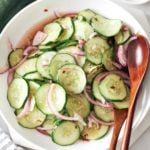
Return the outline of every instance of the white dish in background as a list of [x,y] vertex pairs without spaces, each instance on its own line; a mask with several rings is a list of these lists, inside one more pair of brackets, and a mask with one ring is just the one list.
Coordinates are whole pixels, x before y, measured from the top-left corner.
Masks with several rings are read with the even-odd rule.
[[143,4],[149,2],[150,0],[119,0],[120,2],[124,2],[124,3],[138,5]]
[[[68,12],[79,11],[86,8],[90,8],[107,17],[112,18],[120,19],[124,21],[132,27],[134,32],[140,33],[147,37],[147,36],[144,30],[140,25],[130,14],[120,7],[112,2],[105,0],[75,0],[77,1],[71,0],[60,0],[62,1],[56,0],[39,0],[24,9],[13,18],[7,25],[2,32],[0,39],[0,67],[6,63],[8,54],[10,51],[8,43],[8,37],[12,42],[15,47],[17,44],[27,31],[34,25],[48,17],[53,14],[54,11],[63,12]],[[0,108],[4,118],[7,124],[16,130],[22,137],[24,139],[34,146],[37,150],[41,149],[46,150],[50,148],[53,150],[92,150],[90,149],[99,150],[100,147],[101,150],[105,150],[109,148],[111,137],[112,132],[111,132],[101,140],[86,142],[80,141],[73,145],[65,147],[61,147],[53,143],[50,138],[39,133],[34,130],[25,129],[18,125],[16,118],[13,112],[13,110],[9,105],[7,98],[7,88],[6,75],[0,76],[0,87],[1,91],[0,98]],[[150,105],[150,101],[147,101],[150,96],[149,88],[150,84],[150,80],[148,78],[149,73],[148,71],[145,79],[143,84],[142,89],[139,95],[137,107],[135,114],[135,118],[133,126],[133,133],[140,124],[141,124],[148,111]],[[44,9],[48,9],[48,12],[44,12]]]

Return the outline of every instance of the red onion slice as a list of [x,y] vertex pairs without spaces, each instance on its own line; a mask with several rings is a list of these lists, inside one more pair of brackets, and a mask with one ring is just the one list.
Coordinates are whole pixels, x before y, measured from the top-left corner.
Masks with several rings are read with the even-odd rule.
[[119,45],[118,49],[117,50],[117,57],[120,64],[124,67],[128,66],[127,65],[127,55],[128,51],[127,50],[128,46],[132,41],[137,39],[137,35],[136,34],[134,35],[123,45]]
[[74,117],[70,117],[63,115],[57,111],[54,105],[53,104],[52,98],[53,90],[53,84],[52,86],[51,84],[49,89],[47,102],[50,109],[54,114],[55,115],[57,115],[55,116],[63,120],[75,121],[79,121],[80,122],[85,126],[86,124],[81,116],[76,113],[75,112]]
[[113,105],[110,103],[105,103],[107,102],[103,103],[99,101],[97,101],[91,98],[86,89],[84,89],[84,94],[89,102],[95,105],[103,107],[112,108],[113,108]]
[[13,79],[14,75],[14,71],[10,72],[8,72],[7,80],[7,84],[9,87],[9,85]]
[[47,131],[36,128],[36,130],[42,134],[49,136],[47,135],[49,135]]
[[73,54],[71,55],[81,56],[85,56],[85,52],[84,52],[77,47],[77,48],[72,49],[71,53]]
[[32,51],[37,50],[37,47],[33,46],[28,46],[28,47],[24,49],[23,55],[26,56],[28,56]]
[[96,124],[96,127],[99,128],[99,123],[94,120],[91,116],[90,114],[88,117],[88,127],[91,128],[92,128],[93,124]]
[[120,70],[122,69],[122,65],[116,62],[112,62],[113,65]]
[[82,49],[85,43],[86,42],[82,39],[80,39],[79,38],[77,47]]
[[26,61],[27,57],[26,55],[18,64],[8,70],[8,72],[12,72],[19,67]]
[[120,45],[118,48],[117,53],[117,57],[120,64],[124,67],[128,66],[127,65],[127,52],[123,45]]
[[9,72],[7,71],[11,68],[7,65],[0,68],[0,74],[5,74],[3,73]]
[[40,44],[47,38],[47,34],[43,32],[39,31],[35,34],[35,35],[33,39],[32,44],[34,46],[36,46]]
[[26,102],[24,107],[17,117],[18,118],[20,118],[26,115],[26,113],[27,115],[30,110],[31,104],[31,97],[29,97]]
[[111,126],[115,123],[113,122],[105,122],[101,120],[96,118],[93,113],[90,113],[91,118],[96,122],[103,125]]

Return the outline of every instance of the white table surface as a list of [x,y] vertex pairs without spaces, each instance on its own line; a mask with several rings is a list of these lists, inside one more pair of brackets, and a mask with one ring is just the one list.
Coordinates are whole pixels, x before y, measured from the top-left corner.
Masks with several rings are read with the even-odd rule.
[[[150,140],[149,142],[150,136],[150,127],[149,127],[132,146],[130,149],[131,150],[141,150],[141,149],[145,150],[149,150],[150,148]],[[122,0],[111,0],[114,1],[124,7],[130,7],[132,10],[132,8],[136,8],[143,11],[145,14],[150,24],[150,2],[139,6],[140,5],[129,5],[119,2]],[[6,125],[0,116],[0,126],[3,130],[4,129],[5,132],[9,134],[9,133],[8,129]]]

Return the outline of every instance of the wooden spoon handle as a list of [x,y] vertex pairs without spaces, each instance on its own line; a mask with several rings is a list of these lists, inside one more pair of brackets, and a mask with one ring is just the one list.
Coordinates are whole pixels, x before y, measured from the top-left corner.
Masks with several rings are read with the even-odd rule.
[[116,146],[119,134],[122,126],[126,118],[127,114],[127,109],[119,110],[115,109],[114,112],[114,118],[115,116],[114,120],[115,124],[114,123],[113,136],[112,137],[110,146],[109,150],[116,150]]
[[130,138],[132,129],[132,124],[134,116],[134,111],[135,113],[134,109],[135,111],[135,102],[132,106],[132,108],[130,105],[130,108],[128,112],[126,123],[126,124],[123,137],[120,150],[128,150],[130,142]]

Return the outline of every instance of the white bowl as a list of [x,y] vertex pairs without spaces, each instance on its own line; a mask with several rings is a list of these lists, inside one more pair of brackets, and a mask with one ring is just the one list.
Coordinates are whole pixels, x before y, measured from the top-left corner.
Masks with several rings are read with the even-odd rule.
[[[147,37],[147,36],[144,30],[136,20],[126,11],[117,5],[110,1],[106,0],[38,0],[21,11],[8,23],[2,32],[0,36],[0,67],[4,65],[7,61],[7,57],[9,52],[10,52],[10,48],[8,42],[8,37],[12,43],[15,48],[20,40],[31,28],[34,30],[36,24],[49,17],[52,16],[54,11],[63,12],[70,12],[79,11],[83,9],[88,8],[92,9],[101,14],[109,18],[113,18],[120,19],[130,25],[135,33],[137,32],[142,34]],[[87,142],[79,141],[75,144],[70,146],[64,147],[59,146],[53,143],[50,138],[41,134],[36,131],[23,128],[17,123],[13,110],[10,106],[7,100],[7,84],[6,80],[7,76],[6,74],[0,77],[0,87],[1,91],[0,98],[0,106],[1,112],[7,123],[10,126],[18,133],[22,136],[23,139],[27,141],[39,150],[39,149],[66,150],[97,150],[102,149],[100,150],[105,150],[109,148],[111,137],[112,132],[110,131],[105,137],[100,140]],[[150,82],[147,78],[147,76],[143,85],[142,90],[139,95],[139,100],[135,114],[135,118],[133,126],[133,133],[139,125],[147,113],[149,108],[150,102],[148,99],[150,95],[148,88],[150,86]],[[48,9],[48,12],[43,10]]]
[[[150,1],[150,0],[121,0],[121,2],[127,3],[128,4],[139,5],[144,4]],[[120,0],[119,0],[119,1],[120,1]]]

